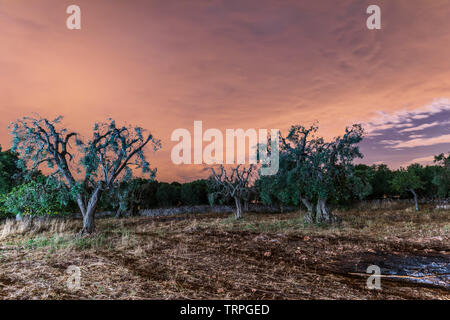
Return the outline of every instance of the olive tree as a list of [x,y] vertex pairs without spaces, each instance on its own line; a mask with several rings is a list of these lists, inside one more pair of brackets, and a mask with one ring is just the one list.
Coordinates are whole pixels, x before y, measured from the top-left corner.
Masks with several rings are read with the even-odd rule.
[[147,183],[152,181],[152,178],[148,180],[140,178],[134,178],[116,182],[110,190],[108,194],[108,200],[114,209],[116,209],[116,217],[118,218],[122,216],[127,212],[132,216],[136,216],[144,200],[144,187]]
[[241,219],[243,211],[242,206],[242,201],[246,199],[250,191],[252,179],[255,167],[256,166],[252,164],[247,168],[241,165],[230,168],[229,172],[225,169],[223,165],[220,165],[218,172],[211,168],[212,173],[211,178],[216,187],[216,189],[220,196],[225,197],[230,197],[234,199],[236,207],[235,219]]
[[307,194],[314,195],[317,202],[315,213],[307,218],[320,223],[329,223],[335,221],[336,219],[327,208],[327,202],[330,198],[334,197],[339,199],[340,197],[349,198],[353,192],[363,195],[364,192],[361,181],[354,174],[354,167],[353,163],[354,159],[363,157],[359,150],[358,143],[362,141],[363,131],[362,127],[357,124],[350,128],[346,128],[344,136],[339,136],[335,138],[330,142],[326,142],[321,138],[316,139],[312,142],[307,162],[305,166],[301,171],[306,174],[301,175],[305,182]]
[[257,184],[263,204],[271,204],[278,202],[284,205],[298,205],[303,204],[309,212],[313,210],[313,206],[310,199],[313,198],[313,194],[308,194],[308,190],[305,184],[306,180],[302,179],[302,176],[308,173],[306,166],[311,143],[314,142],[315,134],[318,129],[317,125],[313,125],[308,128],[298,125],[292,126],[286,139],[280,135],[279,140],[279,169],[276,175],[266,176],[261,175]]
[[[51,175],[57,177],[74,196],[83,217],[83,228],[79,234],[93,233],[95,226],[94,220],[96,208],[102,193],[111,188],[116,181],[130,177],[132,173],[132,168],[139,168],[144,173],[155,175],[156,170],[150,170],[150,165],[145,156],[143,150],[150,143],[155,151],[161,147],[160,142],[150,133],[145,136],[143,128],[128,126],[117,126],[115,120],[109,119],[105,122],[95,123],[91,138],[84,141],[78,133],[69,131],[61,125],[62,116],[60,116],[53,120],[42,118],[24,117],[13,122],[10,127],[13,138],[13,145],[12,150],[19,153],[24,166],[31,166],[34,171],[42,164],[46,164],[49,168],[54,170]],[[74,140],[76,146],[71,145]],[[79,161],[75,161],[78,157]]]
[[309,127],[298,125],[292,126],[286,138],[280,137],[279,151],[280,157],[279,172],[273,176],[262,176],[258,184],[263,202],[270,203],[274,198],[283,203],[297,205],[301,203],[307,208],[306,222],[313,223],[328,223],[338,220],[328,209],[327,202],[332,199],[347,198],[355,194],[363,196],[367,189],[354,172],[353,160],[358,157],[362,157],[357,144],[362,140],[363,130],[360,125],[355,125],[350,128],[346,128],[345,134],[327,142],[321,137],[317,136],[318,126],[314,124]]
[[438,169],[432,181],[437,187],[438,196],[442,198],[446,198],[446,197],[450,196],[450,153],[446,156],[445,154],[441,154],[435,157],[435,162],[438,166]]
[[406,169],[401,167],[397,172],[396,170],[393,180],[390,182],[395,190],[401,193],[406,191],[411,193],[413,195],[415,206],[416,211],[419,211],[418,201],[417,190],[423,188],[423,183],[420,177],[417,173],[417,169],[421,166],[417,164],[412,164]]

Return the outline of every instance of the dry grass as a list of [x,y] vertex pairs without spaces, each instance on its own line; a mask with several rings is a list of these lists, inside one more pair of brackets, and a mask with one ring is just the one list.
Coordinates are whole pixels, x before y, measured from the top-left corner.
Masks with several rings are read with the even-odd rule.
[[79,227],[77,222],[73,220],[63,219],[28,219],[20,221],[16,221],[15,219],[6,219],[0,226],[0,240],[17,236],[26,235],[31,236],[46,232],[55,233],[62,233],[77,230],[75,229]]
[[[75,237],[81,222],[73,220],[7,221],[0,224],[0,299],[177,299],[181,298],[198,299],[408,299],[416,298],[435,299],[449,299],[449,290],[404,282],[383,280],[383,291],[372,291],[365,289],[365,278],[350,275],[348,270],[371,255],[388,254],[442,255],[448,257],[450,220],[450,211],[436,211],[429,209],[419,213],[401,209],[389,211],[339,212],[344,222],[338,227],[305,226],[300,213],[280,214],[247,214],[244,220],[236,221],[231,217],[214,214],[152,218],[98,219],[96,235],[82,238]],[[81,267],[81,289],[73,291],[67,287],[67,268],[72,265]]]

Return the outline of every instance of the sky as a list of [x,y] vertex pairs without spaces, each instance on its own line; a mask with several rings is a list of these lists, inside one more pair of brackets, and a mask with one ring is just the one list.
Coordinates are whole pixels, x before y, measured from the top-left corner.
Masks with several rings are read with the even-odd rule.
[[[319,122],[321,134],[330,138],[343,133],[345,127],[355,123],[362,123],[368,133],[361,146],[364,156],[363,163],[386,163],[395,169],[413,162],[429,164],[437,153],[450,152],[450,0],[397,0],[393,1],[335,0],[308,1],[304,0],[132,0],[0,0],[0,143],[4,149],[11,146],[11,138],[7,126],[18,117],[35,114],[49,119],[61,114],[67,127],[88,137],[94,123],[112,117],[118,122],[142,126],[162,140],[162,149],[155,153],[150,150],[146,152],[152,166],[158,168],[157,179],[161,181],[190,181],[207,176],[202,165],[173,165],[170,154],[175,143],[170,138],[174,129],[185,128],[192,132],[194,120],[202,120],[204,129],[279,129],[285,134],[291,125]],[[371,3],[381,7],[381,30],[368,30],[366,26],[366,9]],[[73,3],[81,7],[81,30],[69,30],[66,26],[66,8]]]

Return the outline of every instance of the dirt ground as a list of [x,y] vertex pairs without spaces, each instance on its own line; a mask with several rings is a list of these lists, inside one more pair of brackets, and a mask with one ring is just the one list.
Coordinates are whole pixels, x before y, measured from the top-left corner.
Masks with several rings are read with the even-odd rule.
[[[386,267],[388,262],[419,257],[449,265],[450,261],[449,249],[450,211],[437,211],[430,208],[417,213],[409,209],[359,212],[355,211],[337,212],[343,219],[342,225],[330,227],[303,225],[302,213],[276,214],[246,214],[244,220],[236,221],[230,216],[211,214],[150,218],[98,219],[96,235],[82,238],[75,237],[82,221],[55,219],[48,221],[20,222],[7,221],[0,224],[0,299],[450,299],[449,275],[440,277],[441,285],[413,282],[401,277],[381,277],[381,290],[369,290],[366,286],[367,275],[365,271],[368,265],[379,263]],[[80,289],[70,289],[68,285],[71,275],[68,271],[69,266],[80,267]]]

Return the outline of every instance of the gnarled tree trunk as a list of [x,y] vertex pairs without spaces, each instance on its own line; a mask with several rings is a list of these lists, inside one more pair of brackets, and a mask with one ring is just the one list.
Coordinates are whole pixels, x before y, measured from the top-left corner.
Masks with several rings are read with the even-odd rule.
[[300,199],[307,209],[307,213],[305,217],[305,222],[308,223],[314,223],[315,219],[315,212],[313,207],[309,201],[308,200],[308,199],[301,197]]
[[316,223],[323,223],[328,224],[336,222],[339,222],[340,219],[336,216],[332,214],[329,211],[326,205],[326,199],[320,198],[319,198],[317,202],[316,209],[316,220],[315,218]]
[[316,222],[319,223],[327,223],[331,222],[331,216],[326,207],[326,202],[324,199],[320,199],[320,197],[317,202],[316,209]]

